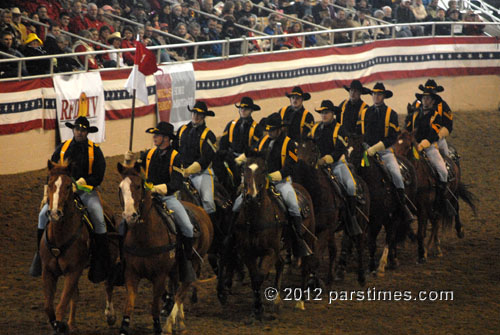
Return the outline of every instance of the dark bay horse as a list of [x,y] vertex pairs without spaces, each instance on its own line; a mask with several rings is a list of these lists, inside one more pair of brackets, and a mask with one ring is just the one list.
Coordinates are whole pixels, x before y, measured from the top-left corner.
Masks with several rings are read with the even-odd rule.
[[[453,195],[451,195],[450,200],[457,214],[454,216],[449,216],[442,208],[438,209],[435,207],[435,203],[437,192],[437,181],[432,168],[422,152],[418,153],[416,150],[415,132],[409,132],[405,130],[399,135],[398,140],[394,146],[394,149],[397,154],[408,158],[414,166],[416,170],[417,182],[417,191],[416,204],[418,212],[418,231],[417,235],[418,247],[418,263],[426,263],[427,254],[433,244],[437,256],[442,256],[442,252],[440,246],[439,232],[440,222],[444,228],[450,228],[454,219],[457,235],[463,238],[462,226],[459,211],[459,205],[458,198],[463,199],[471,208],[475,212],[474,196],[460,180],[461,174],[460,167],[452,160],[448,158],[444,158],[446,163],[450,168],[449,172],[453,177],[448,184],[449,189]],[[426,235],[428,221],[430,221],[432,229],[431,234],[428,240],[427,246],[423,245]]]
[[[84,269],[88,265],[90,250],[90,237],[88,229],[84,225],[82,217],[84,212],[77,208],[78,204],[73,188],[70,165],[66,162],[59,164],[48,161],[49,177],[48,183],[49,191],[49,222],[40,244],[40,255],[42,263],[42,278],[44,286],[45,304],[45,311],[56,334],[65,334],[76,328],[75,312],[78,295],[78,283]],[[113,288],[110,282],[106,280],[106,314],[109,324],[114,324],[115,316],[111,301]],[[59,303],[55,311],[53,304],[58,278],[64,275],[64,286]],[[69,319],[67,325],[64,319],[69,304],[70,308]]]
[[[303,185],[307,190],[311,196],[314,206],[316,225],[316,234],[319,240],[316,246],[315,254],[319,259],[324,251],[325,247],[328,247],[329,255],[329,259],[327,277],[327,284],[331,284],[333,280],[333,267],[336,257],[337,250],[335,240],[335,233],[344,230],[344,238],[349,238],[345,232],[342,214],[346,213],[346,203],[339,192],[341,188],[335,189],[327,173],[317,166],[317,161],[319,157],[319,150],[317,146],[310,138],[301,142],[298,147],[298,163],[294,169],[293,177],[293,181]],[[364,203],[359,210],[356,216],[359,224],[366,231],[370,200],[367,185],[361,178],[356,177],[356,182],[362,184],[358,188],[363,194]],[[358,281],[360,285],[364,285],[366,281],[363,259],[365,232],[357,237],[354,242],[357,250],[358,272]]]
[[[160,299],[165,290],[165,280],[169,275],[172,281],[177,281],[177,261],[175,256],[177,241],[177,237],[167,226],[154,206],[151,191],[144,186],[143,172],[139,163],[132,166],[124,166],[118,162],[118,170],[123,178],[120,184],[121,200],[124,206],[123,216],[128,228],[123,244],[125,263],[125,283],[127,291],[127,302],[121,327],[120,334],[128,334],[130,320],[135,304],[139,281],[143,278],[149,279],[153,285],[153,295],[152,308],[153,326],[155,334],[162,334],[162,328],[160,322]],[[164,334],[185,330],[183,303],[187,291],[192,283],[180,283],[174,298],[175,302],[163,330]],[[209,247],[213,236],[213,232],[210,219],[203,209],[187,203],[183,203],[190,214],[198,221],[201,231],[200,236],[193,246],[203,255]],[[198,260],[194,259],[195,271],[199,271],[199,264],[195,265]]]
[[[397,252],[397,244],[404,241],[410,228],[410,224],[403,221],[403,214],[399,207],[396,191],[392,183],[377,162],[375,157],[367,157],[369,163],[363,166],[360,164],[364,158],[365,151],[363,147],[364,139],[362,135],[349,136],[349,144],[352,148],[350,159],[358,173],[368,186],[370,195],[370,213],[369,218],[370,222],[368,230],[368,245],[370,258],[369,269],[380,276],[383,276],[387,262],[392,269],[398,267]],[[410,203],[415,198],[416,186],[416,175],[413,166],[408,160],[403,157],[397,156],[398,163],[406,166],[405,191]],[[386,240],[383,252],[377,268],[375,256],[377,245],[376,243],[377,237],[382,227],[385,228],[386,236]]]
[[[272,267],[276,268],[276,275],[273,286],[278,290],[278,296],[274,303],[279,308],[280,299],[281,281],[284,264],[284,260],[281,254],[283,238],[285,242],[285,249],[290,243],[290,231],[287,214],[272,197],[267,174],[267,166],[264,158],[260,156],[249,157],[244,170],[244,178],[243,203],[234,225],[234,236],[238,250],[249,271],[254,298],[253,312],[256,319],[261,319],[263,315],[263,305],[261,299],[261,287]],[[294,184],[295,191],[304,195],[307,200],[307,205],[311,210],[309,216],[303,220],[303,224],[310,233],[305,232],[304,237],[309,246],[314,246],[314,238],[315,222],[314,214],[312,210],[312,201],[307,191],[300,185]],[[308,277],[311,273],[314,255],[303,258],[301,267],[302,275],[302,288],[305,288]],[[304,301],[299,301],[295,308],[304,309]]]

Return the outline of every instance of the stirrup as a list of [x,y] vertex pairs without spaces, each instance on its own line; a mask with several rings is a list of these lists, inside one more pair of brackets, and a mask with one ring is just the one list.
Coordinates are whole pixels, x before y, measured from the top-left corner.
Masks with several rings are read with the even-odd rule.
[[29,269],[29,275],[33,277],[40,277],[42,273],[42,267],[40,255],[38,250],[34,256],[32,263]]

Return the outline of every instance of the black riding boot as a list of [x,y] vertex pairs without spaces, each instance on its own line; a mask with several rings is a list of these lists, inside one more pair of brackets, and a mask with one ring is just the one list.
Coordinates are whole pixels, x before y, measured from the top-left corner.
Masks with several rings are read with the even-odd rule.
[[397,198],[402,211],[403,211],[404,219],[407,222],[412,222],[416,220],[415,216],[412,213],[409,209],[406,203],[405,189],[397,189]]
[[293,255],[298,258],[309,256],[314,254],[303,238],[302,225],[302,220],[301,216],[291,216],[292,224],[292,229],[294,233],[295,240],[293,244]]
[[32,263],[29,270],[29,274],[33,277],[37,277],[41,276],[42,270],[41,260],[39,252],[40,246],[40,242],[44,232],[44,229],[38,229],[37,232],[37,251],[34,256]]
[[354,237],[363,233],[363,231],[358,223],[356,216],[356,205],[357,201],[355,196],[348,196],[347,200],[348,204],[347,213],[347,217],[346,227],[348,234],[350,237]]
[[180,260],[180,278],[181,282],[192,282],[196,281],[196,274],[193,268],[192,261],[193,250],[192,252],[193,245],[193,238],[182,236],[181,241],[183,247],[182,252],[182,256]]
[[437,196],[435,201],[436,205],[436,209],[444,214],[449,217],[456,216],[457,214],[456,210],[449,200],[447,196],[447,182],[438,181],[437,186]]
[[91,282],[95,283],[99,283],[103,281],[108,278],[109,270],[111,266],[107,233],[102,234],[94,234],[94,241],[92,242],[93,246],[91,252],[90,268],[88,274],[88,278]]

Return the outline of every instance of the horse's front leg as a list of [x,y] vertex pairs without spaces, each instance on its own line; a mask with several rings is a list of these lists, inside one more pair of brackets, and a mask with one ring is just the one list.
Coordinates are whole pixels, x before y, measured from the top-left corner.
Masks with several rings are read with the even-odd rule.
[[187,292],[191,285],[190,283],[182,283],[176,292],[174,300],[175,302],[171,312],[163,329],[163,334],[182,333],[186,328],[184,320],[184,315],[183,302],[187,293]]
[[75,315],[76,317],[76,311],[77,303],[79,299],[79,289],[78,284],[77,282],[76,288],[70,301],[70,313],[68,323],[69,328],[73,333],[77,328]]
[[274,251],[278,256],[276,260],[275,267],[276,274],[274,282],[274,286],[278,292],[278,294],[275,300],[274,301],[274,308],[275,312],[279,312],[279,310],[281,306],[281,299],[279,295],[279,292],[281,292],[282,279],[282,275],[284,267],[284,261],[280,255],[279,254],[279,249],[278,249]]
[[57,283],[57,277],[45,267],[42,272],[43,285],[44,291],[45,301],[44,306],[45,312],[47,316],[52,327],[54,327],[54,322],[56,321],[56,317],[54,307],[54,297],[56,289]]
[[377,237],[381,229],[382,225],[380,219],[370,215],[370,224],[368,228],[368,240],[369,258],[370,256],[369,265],[369,270],[375,275],[377,267],[377,262],[375,256],[377,248]]
[[365,233],[361,234],[356,236],[355,239],[355,243],[357,251],[358,274],[358,279],[357,277],[358,283],[362,286],[366,285],[366,280],[364,266],[363,257],[364,247]]
[[419,211],[418,220],[418,230],[417,234],[418,250],[418,264],[422,264],[426,263],[427,256],[427,252],[425,246],[425,238],[426,234],[428,217],[426,208],[424,209]]
[[152,301],[151,312],[153,320],[153,326],[155,335],[161,334],[162,330],[160,319],[160,303],[161,297],[165,289],[165,285],[166,273],[162,272],[156,276],[153,280],[153,296]]
[[83,269],[75,271],[65,275],[63,291],[62,290],[60,302],[56,308],[56,321],[57,325],[56,328],[56,332],[65,333],[67,332],[68,328],[67,324],[64,321],[65,314],[66,314],[69,302],[73,299],[73,295],[74,295],[77,289],[79,279],[82,273]]
[[113,304],[112,300],[113,294],[113,288],[114,290],[113,284],[108,281],[107,280],[105,285],[106,293],[106,300],[105,315],[107,323],[110,326],[114,325],[116,321],[116,315]]
[[[130,320],[135,304],[135,300],[137,295],[137,291],[140,279],[132,270],[128,267],[125,274],[125,282],[127,294],[127,300],[120,329],[120,335],[128,335],[129,333]],[[128,261],[127,264],[131,264]]]

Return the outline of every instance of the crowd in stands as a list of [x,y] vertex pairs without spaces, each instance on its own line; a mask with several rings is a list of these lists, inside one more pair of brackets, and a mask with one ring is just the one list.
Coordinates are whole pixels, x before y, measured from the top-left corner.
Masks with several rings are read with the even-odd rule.
[[[316,0],[227,0],[214,4],[214,0],[184,0],[180,2],[168,0],[98,0],[94,3],[83,0],[3,0],[0,9],[0,59],[8,58],[8,54],[18,57],[26,57],[112,49],[134,48],[137,35],[143,43],[149,46],[176,44],[188,41],[194,42],[257,36],[254,31],[259,31],[272,35],[318,30],[316,27],[286,18],[282,13],[331,29],[371,26],[380,26],[376,29],[359,30],[355,32],[339,32],[334,34],[334,44],[360,40],[385,38],[391,36],[391,31],[381,20],[390,23],[407,23],[431,21],[463,21],[478,22],[477,25],[453,25],[454,34],[475,35],[483,34],[484,27],[479,16],[471,11],[461,13],[458,9],[456,0],[449,0],[447,10],[438,7],[438,0],[332,0]],[[109,53],[75,57],[71,56],[27,61],[21,66],[22,75],[36,75],[49,73],[51,65],[54,72],[67,72],[80,69],[93,69],[131,65],[134,61],[134,52]],[[247,45],[249,52],[258,52],[272,49],[285,49],[327,45],[333,43],[329,33],[299,37],[284,38],[271,43],[267,40],[252,41]],[[177,48],[160,52],[160,62],[221,56],[222,50],[220,43],[208,46]],[[432,26],[404,26],[396,28],[396,37],[430,35]],[[17,76],[19,71],[17,62],[0,63],[0,78]],[[451,35],[451,25],[436,25],[435,35]],[[239,54],[243,45],[231,42],[230,54]],[[262,6],[279,12],[271,14],[255,5]],[[84,39],[68,36],[64,31],[78,35]],[[200,10],[213,16],[203,15],[191,9]],[[116,17],[121,17],[140,24],[136,25]],[[163,35],[159,31],[167,32],[178,37]],[[241,26],[248,27],[252,30],[244,30]]]

